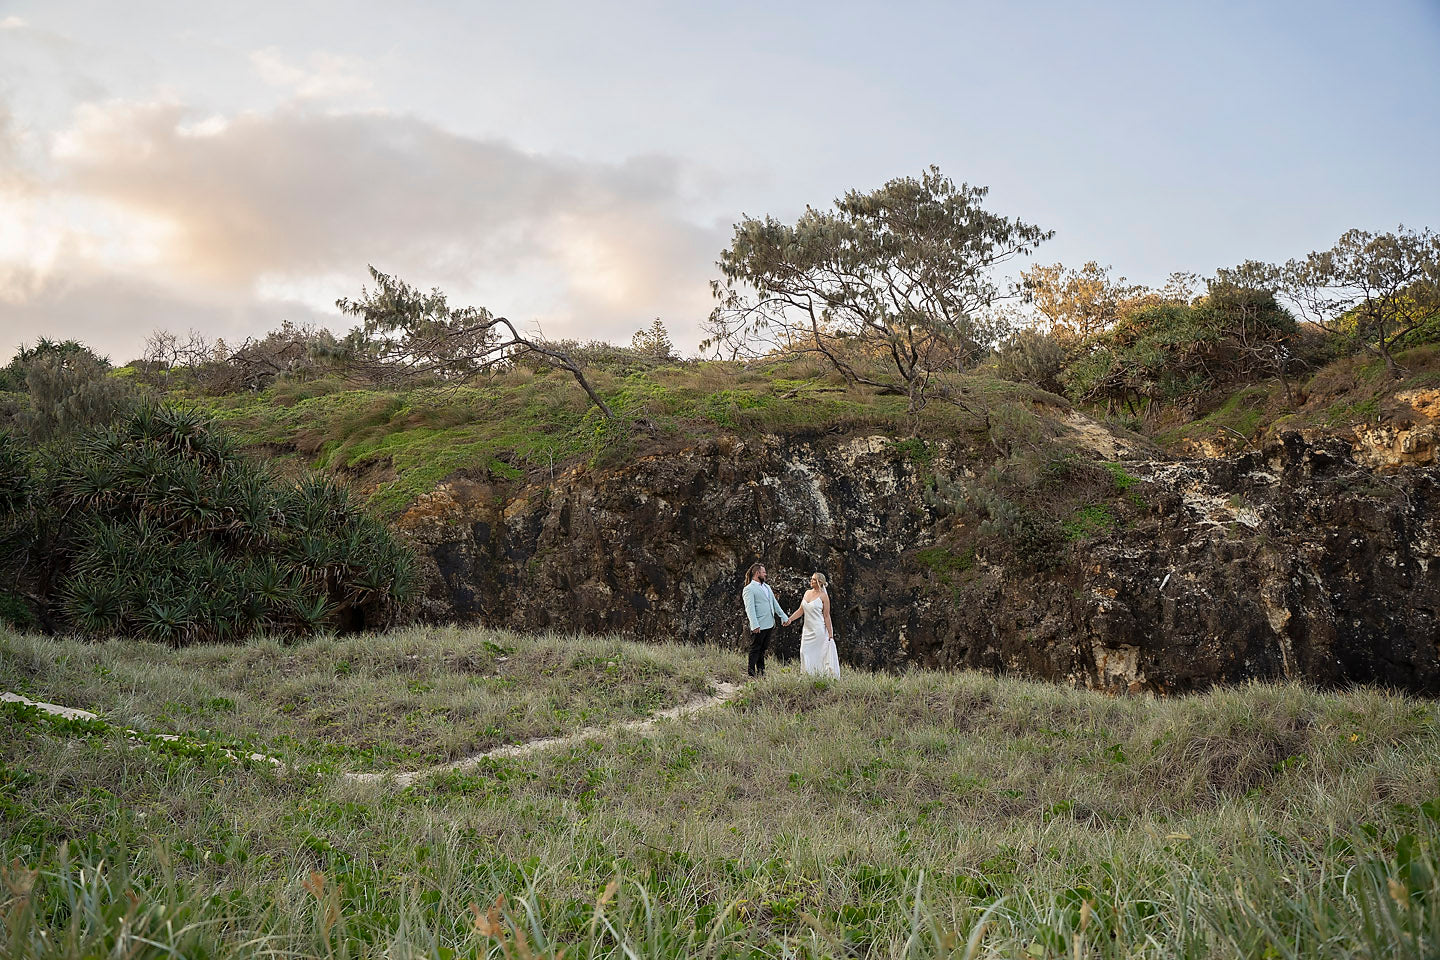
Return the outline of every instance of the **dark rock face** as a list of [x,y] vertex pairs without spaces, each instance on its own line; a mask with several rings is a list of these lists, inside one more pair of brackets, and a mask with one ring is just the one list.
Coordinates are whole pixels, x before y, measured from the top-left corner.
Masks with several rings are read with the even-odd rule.
[[[886,436],[828,440],[790,436],[757,440],[719,439],[671,456],[648,457],[617,473],[571,472],[502,504],[489,486],[447,484],[408,513],[401,523],[423,545],[434,565],[431,574],[432,612],[515,628],[624,633],[644,639],[739,644],[747,631],[740,595],[748,565],[758,560],[767,563],[769,581],[788,612],[797,607],[810,573],[820,569],[831,579],[837,637],[847,663],[877,666],[903,662],[908,638],[929,629],[911,608],[917,581],[905,585],[906,555],[928,542],[934,518],[924,501],[925,478]],[[782,653],[798,650],[799,625],[783,632]],[[938,645],[945,638],[925,636],[926,645]]]
[[[865,667],[931,666],[1005,671],[1112,691],[1185,691],[1248,678],[1298,678],[1320,683],[1369,682],[1440,695],[1436,616],[1440,601],[1440,467],[1418,467],[1383,476],[1356,466],[1344,441],[1311,444],[1292,434],[1250,455],[1215,461],[1149,461],[1128,464],[1141,508],[1123,527],[1079,546],[1060,568],[1020,576],[980,559],[959,582],[940,576],[915,555],[932,544],[943,521],[927,492],[936,473],[963,476],[971,459],[963,448],[931,452],[921,463],[888,436],[723,438],[600,474],[577,469],[517,493],[483,483],[455,480],[425,498],[400,521],[429,559],[429,615],[525,630],[552,629],[742,646],[745,629],[739,593],[750,562],[764,561],[782,605],[793,611],[812,570],[829,576],[841,660]],[[799,626],[783,630],[782,653],[794,654]]]

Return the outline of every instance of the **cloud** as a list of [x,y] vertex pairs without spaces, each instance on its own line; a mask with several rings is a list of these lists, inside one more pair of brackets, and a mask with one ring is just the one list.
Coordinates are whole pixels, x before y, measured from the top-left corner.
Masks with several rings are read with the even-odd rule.
[[29,25],[27,21],[17,16],[12,15],[0,20],[0,30],[12,30],[25,28]]
[[56,339],[78,338],[119,365],[140,356],[144,340],[154,330],[163,328],[184,333],[192,328],[234,344],[247,337],[279,326],[284,319],[324,325],[333,318],[293,300],[218,295],[214,290],[189,288],[110,271],[73,269],[62,278],[35,287],[33,295],[17,306],[0,301],[0,356],[6,356],[21,343],[32,343],[41,335]]
[[271,112],[201,117],[176,102],[116,102],[85,105],[52,144],[45,196],[36,200],[28,239],[49,238],[46,259],[14,260],[26,237],[0,251],[0,334],[42,323],[68,323],[74,331],[103,329],[106,310],[122,313],[137,348],[148,327],[227,326],[211,333],[259,332],[289,308],[332,319],[334,298],[356,294],[368,263],[419,284],[442,286],[458,302],[482,304],[524,323],[540,323],[548,335],[622,339],[657,315],[667,321],[678,344],[695,343],[709,302],[707,283],[726,229],[688,217],[694,172],[672,158],[652,156],[611,164],[526,152],[505,141],[462,137],[415,118],[383,113],[324,113],[295,104]]
[[301,98],[331,98],[367,92],[372,88],[372,81],[364,75],[361,62],[354,59],[324,52],[311,53],[305,66],[299,66],[286,59],[277,47],[272,46],[250,53],[250,62],[262,80],[273,86],[289,88]]

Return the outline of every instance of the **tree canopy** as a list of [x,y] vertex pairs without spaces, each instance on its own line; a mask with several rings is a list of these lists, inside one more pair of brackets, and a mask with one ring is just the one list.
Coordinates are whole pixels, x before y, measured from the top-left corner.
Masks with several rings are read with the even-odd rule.
[[909,395],[913,407],[923,403],[930,380],[940,370],[966,367],[984,355],[997,336],[984,319],[995,302],[1018,294],[1016,284],[1002,285],[994,273],[1001,264],[1029,254],[1053,232],[990,212],[981,205],[989,188],[955,183],[932,166],[919,177],[899,177],[870,192],[849,191],[827,212],[809,207],[793,226],[770,217],[742,219],[718,262],[723,278],[712,285],[718,304],[708,320],[708,338],[702,348],[733,357],[758,354],[777,348],[818,354],[849,380]]
[[1395,232],[1373,233],[1355,228],[1343,234],[1332,248],[1289,261],[1277,271],[1283,293],[1304,316],[1331,331],[1353,337],[1362,348],[1383,358],[1391,377],[1399,375],[1392,349],[1416,328],[1440,317],[1440,236],[1429,229],[1408,230],[1402,225]]

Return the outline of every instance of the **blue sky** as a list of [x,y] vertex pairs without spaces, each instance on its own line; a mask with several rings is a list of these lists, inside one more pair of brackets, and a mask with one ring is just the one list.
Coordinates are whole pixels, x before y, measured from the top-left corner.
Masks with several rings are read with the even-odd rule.
[[1107,263],[1134,281],[1158,283],[1174,269],[1205,273],[1247,258],[1280,260],[1330,245],[1345,228],[1440,225],[1440,3],[724,3],[181,3],[0,0],[0,351],[40,335],[82,337],[127,360],[154,327],[195,328],[233,341],[291,319],[338,324],[333,299],[357,293],[368,263],[540,327],[547,335],[620,339],[659,315],[686,348],[698,341],[716,256],[740,214],[794,216],[804,207],[937,164],[954,179],[990,186],[993,208],[1058,231],[1038,260]]

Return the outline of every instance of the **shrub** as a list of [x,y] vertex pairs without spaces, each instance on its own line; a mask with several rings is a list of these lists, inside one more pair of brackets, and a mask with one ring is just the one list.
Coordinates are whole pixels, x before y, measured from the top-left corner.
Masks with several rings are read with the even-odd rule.
[[637,331],[632,337],[630,348],[635,351],[662,361],[676,360],[673,344],[666,328],[660,319],[656,318],[649,327]]
[[147,340],[144,357],[133,365],[138,375],[147,383],[168,388],[187,387],[212,395],[260,390],[286,380],[305,381],[330,373],[333,365],[329,358],[338,349],[336,338],[327,329],[285,320],[281,326],[260,337],[248,338],[233,350],[223,339],[212,342],[194,330],[184,339],[168,331],[156,330]]
[[939,495],[946,506],[965,520],[963,543],[950,544],[955,553],[1013,565],[1021,573],[1048,569],[1065,562],[1073,543],[1110,529],[1116,522],[1115,512],[1101,501],[1132,486],[1138,479],[1056,444],[1030,444],[1017,441],[990,469],[976,477],[940,481]]
[[1295,360],[1290,342],[1298,330],[1293,317],[1278,304],[1272,292],[1224,284],[1212,284],[1209,295],[1191,304],[1175,301],[1146,306],[1124,317],[1114,328],[1094,340],[1061,376],[1067,395],[1078,401],[1122,402],[1132,409],[1136,400],[1174,401],[1194,398],[1216,388],[1273,377],[1286,378]]
[[1063,392],[1060,376],[1068,358],[1068,350],[1060,338],[1049,332],[1026,328],[1014,332],[997,347],[993,361],[996,375],[1011,382],[1028,383],[1057,394]]
[[36,583],[58,585],[48,599],[72,627],[86,634],[135,636],[172,643],[239,640],[254,633],[307,634],[325,628],[350,630],[382,628],[393,623],[413,592],[412,558],[383,524],[363,513],[343,484],[322,475],[283,485],[262,466],[239,455],[231,441],[199,414],[172,406],[141,408],[118,427],[96,429],[66,448],[47,451],[43,468],[43,498],[52,528],[38,551],[46,568],[37,572]]

